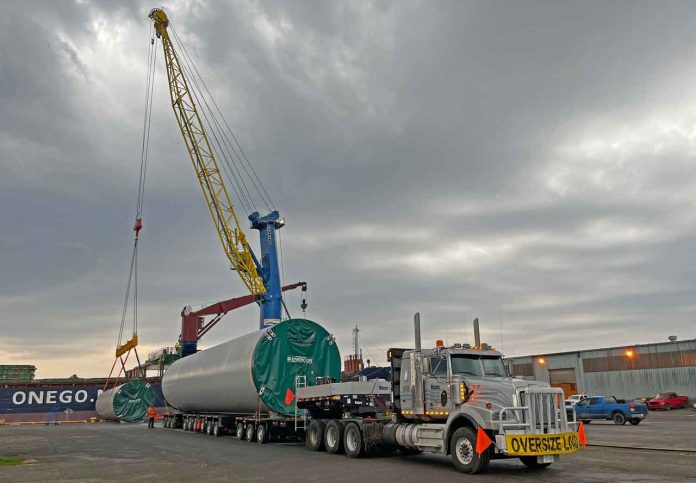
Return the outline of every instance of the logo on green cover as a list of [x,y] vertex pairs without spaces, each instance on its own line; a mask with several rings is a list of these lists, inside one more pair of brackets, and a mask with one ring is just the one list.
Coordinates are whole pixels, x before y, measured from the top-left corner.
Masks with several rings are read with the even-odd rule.
[[310,364],[313,362],[313,358],[304,356],[296,355],[290,355],[286,358],[288,363]]

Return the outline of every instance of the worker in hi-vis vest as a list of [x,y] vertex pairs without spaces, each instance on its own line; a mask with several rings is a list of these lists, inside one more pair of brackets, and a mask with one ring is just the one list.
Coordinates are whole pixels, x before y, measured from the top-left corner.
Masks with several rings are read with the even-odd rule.
[[153,406],[149,406],[147,410],[148,428],[150,429],[154,428],[154,425],[156,414],[155,408]]

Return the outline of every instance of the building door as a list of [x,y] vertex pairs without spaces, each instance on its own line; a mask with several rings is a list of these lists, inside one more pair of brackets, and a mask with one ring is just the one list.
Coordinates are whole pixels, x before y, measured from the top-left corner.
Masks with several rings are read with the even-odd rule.
[[575,369],[571,368],[564,368],[562,369],[553,369],[549,370],[550,385],[553,387],[559,387],[563,389],[565,399],[571,395],[577,394],[577,384],[576,380]]

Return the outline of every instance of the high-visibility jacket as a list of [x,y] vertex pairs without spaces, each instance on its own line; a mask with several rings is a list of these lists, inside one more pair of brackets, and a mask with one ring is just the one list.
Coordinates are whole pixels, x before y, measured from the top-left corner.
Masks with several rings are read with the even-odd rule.
[[155,417],[156,412],[154,407],[150,406],[147,410],[147,414],[148,418],[152,418]]

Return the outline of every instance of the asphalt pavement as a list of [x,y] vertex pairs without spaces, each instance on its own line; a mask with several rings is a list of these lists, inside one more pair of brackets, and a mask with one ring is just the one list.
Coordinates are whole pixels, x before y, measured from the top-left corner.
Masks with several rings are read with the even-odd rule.
[[[201,434],[161,428],[150,430],[143,424],[96,423],[53,426],[0,426],[0,456],[21,456],[27,463],[17,466],[0,466],[0,482],[165,482],[170,483],[199,481],[222,482],[271,482],[275,483],[392,481],[433,483],[457,481],[571,481],[576,482],[613,481],[696,481],[696,451],[668,451],[589,446],[576,454],[563,457],[547,469],[529,470],[516,460],[492,461],[488,474],[472,476],[454,471],[449,458],[424,454],[415,456],[387,455],[354,460],[342,455],[310,452],[300,443],[274,443],[261,445],[226,437],[216,438]],[[696,445],[696,412],[686,410],[662,415],[651,414],[649,420],[637,427],[592,423],[588,428],[590,443],[595,444],[639,441],[657,446],[690,438],[690,448]]]

